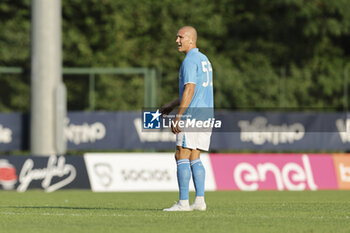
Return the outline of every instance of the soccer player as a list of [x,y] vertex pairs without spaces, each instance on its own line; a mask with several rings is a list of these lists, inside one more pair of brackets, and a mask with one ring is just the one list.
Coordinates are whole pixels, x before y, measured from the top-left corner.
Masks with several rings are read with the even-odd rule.
[[[211,109],[213,112],[213,95],[212,72],[211,64],[206,56],[200,52],[196,45],[197,37],[197,33],[195,28],[191,26],[184,26],[178,32],[176,38],[176,42],[178,46],[178,51],[186,54],[181,66],[179,76],[179,98],[164,106],[160,110],[162,114],[169,114],[175,107],[179,105],[177,113],[172,123],[172,131],[176,136],[176,149],[175,156],[177,164],[177,175],[179,190],[179,201],[171,207],[163,210],[166,211],[188,211],[195,210],[206,211],[206,204],[204,198],[205,170],[200,159],[200,152],[209,150],[210,139],[211,135],[211,130],[204,132],[189,132],[179,126],[178,122],[182,120],[183,115],[190,109]],[[196,192],[196,197],[191,207],[189,204],[189,184],[192,174]]]

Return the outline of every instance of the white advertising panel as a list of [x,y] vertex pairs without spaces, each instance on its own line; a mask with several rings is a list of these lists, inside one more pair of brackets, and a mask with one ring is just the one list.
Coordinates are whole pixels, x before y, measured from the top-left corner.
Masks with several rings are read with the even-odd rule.
[[[87,153],[84,157],[90,181],[91,187],[94,192],[134,191],[177,191],[178,187],[176,173],[176,163],[174,157],[174,153]],[[206,170],[206,190],[211,191],[216,189],[212,168],[208,154],[202,154],[201,157],[202,162]],[[191,178],[190,189],[192,192],[194,188],[192,179]]]

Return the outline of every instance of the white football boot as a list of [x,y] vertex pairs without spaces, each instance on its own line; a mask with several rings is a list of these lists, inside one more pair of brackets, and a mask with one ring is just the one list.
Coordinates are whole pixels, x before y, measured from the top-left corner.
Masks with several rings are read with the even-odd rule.
[[190,208],[189,201],[187,200],[179,200],[178,202],[173,205],[173,206],[169,208],[163,209],[163,211],[192,211],[191,206]]
[[193,203],[190,207],[192,210],[205,211],[206,211],[207,206],[206,205],[205,200],[204,202],[204,197],[203,197],[199,196],[201,197],[196,197],[194,202]]

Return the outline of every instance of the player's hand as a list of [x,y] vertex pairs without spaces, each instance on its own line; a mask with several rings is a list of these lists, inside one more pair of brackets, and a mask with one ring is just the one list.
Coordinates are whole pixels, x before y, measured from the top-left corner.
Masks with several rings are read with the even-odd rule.
[[177,115],[174,119],[171,125],[172,132],[175,134],[177,134],[181,132],[179,125],[179,121],[181,120],[181,116],[179,116]]

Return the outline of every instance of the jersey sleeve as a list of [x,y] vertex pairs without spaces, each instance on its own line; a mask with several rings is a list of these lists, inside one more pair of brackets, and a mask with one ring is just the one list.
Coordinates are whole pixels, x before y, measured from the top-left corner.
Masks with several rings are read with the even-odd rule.
[[191,83],[192,83],[196,84],[197,70],[197,66],[194,62],[190,61],[185,61],[184,65],[183,74],[184,84]]

